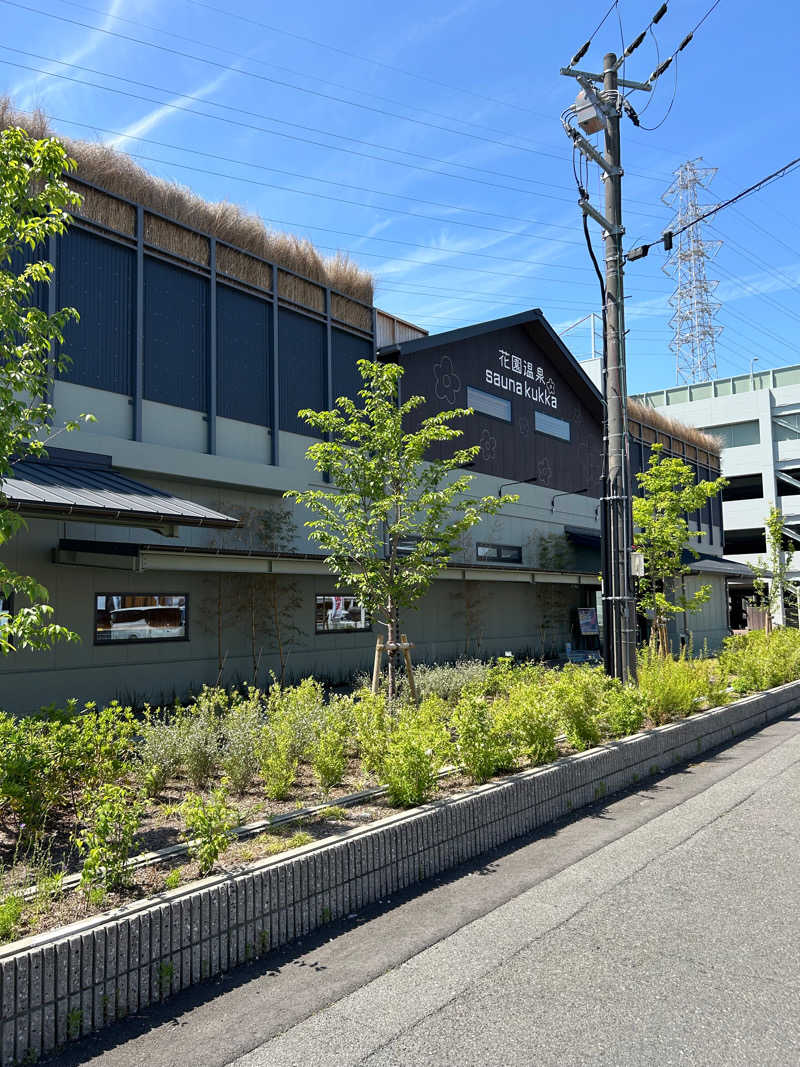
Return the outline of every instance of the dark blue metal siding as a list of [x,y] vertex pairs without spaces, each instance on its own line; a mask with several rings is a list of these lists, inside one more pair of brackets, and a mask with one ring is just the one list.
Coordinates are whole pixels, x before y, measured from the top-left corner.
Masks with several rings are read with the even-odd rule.
[[135,279],[136,259],[134,251],[79,229],[72,229],[60,240],[56,276],[58,307],[74,306],[80,314],[79,322],[69,324],[65,330],[63,350],[71,360],[59,376],[65,381],[124,394],[131,394],[135,339]]
[[208,281],[188,271],[146,256],[144,263],[144,393],[145,399],[200,411],[206,411],[208,402]]
[[281,308],[278,314],[278,331],[280,382],[280,428],[285,431],[314,436],[319,435],[296,416],[299,409],[310,408],[318,410],[327,408],[325,393],[326,339],[326,329],[325,324]]
[[272,308],[269,303],[220,283],[217,288],[217,380],[218,386],[217,411],[220,416],[265,426],[271,425],[271,372]]
[[333,328],[333,395],[334,401],[340,396],[346,396],[356,401],[358,392],[364,383],[356,364],[359,359],[372,359],[372,345],[370,341],[338,329]]

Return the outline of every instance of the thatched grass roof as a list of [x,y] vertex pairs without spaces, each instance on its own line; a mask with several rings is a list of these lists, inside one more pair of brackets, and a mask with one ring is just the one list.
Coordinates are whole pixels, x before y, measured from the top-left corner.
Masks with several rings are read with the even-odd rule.
[[721,439],[695,427],[683,423],[660,413],[651,407],[629,398],[627,404],[627,408],[629,417],[656,430],[662,431],[692,444],[699,448],[718,455],[723,445]]
[[[43,112],[23,113],[15,109],[9,97],[0,97],[0,131],[13,125],[21,127],[34,137],[57,136],[77,163],[77,177],[173,219],[266,259],[323,285],[327,285],[367,303],[373,303],[374,281],[372,275],[343,253],[328,257],[322,256],[309,240],[271,229],[257,216],[228,201],[209,202],[182,185],[153,176],[124,153],[104,144],[75,140],[54,133]],[[81,213],[88,217],[110,210],[110,206],[101,204],[101,199],[86,196]],[[114,225],[106,218],[100,217],[96,221]],[[184,248],[173,248],[180,253]]]

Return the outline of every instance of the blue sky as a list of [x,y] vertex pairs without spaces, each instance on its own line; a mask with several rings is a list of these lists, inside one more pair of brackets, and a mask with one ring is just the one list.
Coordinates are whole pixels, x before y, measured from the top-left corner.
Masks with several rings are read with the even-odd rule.
[[[569,144],[558,119],[577,87],[558,73],[595,27],[609,5],[576,0],[567,5],[495,0],[387,5],[362,2],[274,4],[224,0],[0,0],[4,27],[0,58],[0,89],[25,109],[40,105],[65,135],[115,142],[155,173],[188,185],[206,198],[234,200],[279,228],[307,236],[326,253],[344,249],[377,276],[377,304],[434,332],[539,306],[559,331],[599,308],[599,292],[582,237]],[[798,155],[792,119],[797,90],[793,71],[798,13],[788,0],[722,0],[678,60],[659,82],[643,121],[653,127],[670,114],[653,133],[623,123],[625,247],[656,238],[672,216],[661,200],[677,164],[700,156],[719,171],[704,199],[723,200]],[[719,374],[746,373],[755,355],[760,369],[800,361],[800,222],[796,208],[800,171],[717,216],[705,236],[723,241],[708,276],[719,281]],[[626,273],[629,387],[636,392],[675,383],[668,301],[675,282],[661,271],[665,254],[654,248],[647,259],[630,264]],[[627,64],[628,78],[644,79],[677,44],[710,7],[712,0],[671,0],[667,14]],[[645,28],[658,3],[623,0],[598,32],[581,66],[601,70],[603,56]],[[589,354],[589,331],[585,322],[564,335],[578,357]],[[601,207],[600,185],[593,167],[591,197]],[[631,99],[640,110],[648,99],[639,93]]]

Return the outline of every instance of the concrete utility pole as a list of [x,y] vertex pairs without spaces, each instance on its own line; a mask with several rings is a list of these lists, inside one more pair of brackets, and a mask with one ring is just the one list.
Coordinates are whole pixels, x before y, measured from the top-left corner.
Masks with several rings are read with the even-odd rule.
[[[620,143],[620,118],[622,103],[619,86],[640,87],[640,83],[621,82],[617,73],[620,63],[613,52],[605,56],[602,76],[566,67],[561,73],[576,78],[583,90],[575,104],[575,114],[581,127],[588,133],[604,132],[604,150],[601,155],[565,118],[564,125],[576,148],[601,168],[605,189],[605,215],[591,205],[587,191],[581,185],[579,204],[585,216],[594,220],[602,227],[605,241],[604,316],[604,356],[603,394],[605,403],[604,478],[602,507],[603,581],[602,595],[606,671],[624,681],[636,679],[636,633],[631,558],[633,544],[630,471],[628,450],[623,275],[622,175]],[[600,83],[603,90],[596,91],[593,83]]]
[[[607,439],[606,447],[607,477],[605,500],[609,560],[608,591],[604,590],[606,629],[610,664],[614,675],[625,681],[636,676],[635,613],[630,557],[632,546],[632,524],[627,422],[622,234],[622,175],[620,147],[620,114],[615,106],[607,111],[604,158],[609,167],[605,174],[605,215],[609,225],[605,233],[606,304],[606,351],[605,384]],[[603,98],[615,101],[618,96],[617,56],[610,52],[604,57]]]

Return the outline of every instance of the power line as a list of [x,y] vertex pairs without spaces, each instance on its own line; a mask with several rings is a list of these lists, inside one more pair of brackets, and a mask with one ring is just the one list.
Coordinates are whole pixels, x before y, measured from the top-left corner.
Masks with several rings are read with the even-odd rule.
[[223,15],[228,18],[233,18],[269,31],[293,38],[342,55],[372,64],[377,67],[397,73],[482,100],[518,111],[549,119],[550,116],[515,103],[484,95],[471,90],[435,79],[368,57],[286,30],[200,0],[185,0],[187,2]]
[[336,187],[406,200],[410,202],[461,212],[502,219],[509,222],[519,222],[559,229],[572,230],[571,226],[480,209],[451,204],[393,192],[318,177],[308,174],[286,170],[185,146],[136,135],[128,135],[121,131],[52,115],[49,118],[54,122],[78,127],[142,143],[175,150],[257,170],[284,175]]
[[[62,4],[92,13],[114,21],[146,29],[170,38],[206,48],[221,54],[226,54],[241,60],[241,52],[221,45],[180,34],[143,21],[129,18],[79,3],[74,0],[58,0]],[[344,90],[365,95],[373,99],[405,107],[411,107],[405,101],[379,95],[373,92],[326,79],[314,74],[248,56],[248,62],[261,66],[279,70]],[[515,137],[513,132],[475,122],[453,115],[415,106],[415,110],[423,114],[427,114],[504,136]]]
[[227,72],[235,71],[242,76],[348,106],[431,129],[516,151],[523,151],[534,155],[563,160],[563,156],[538,149],[519,146],[475,133],[459,130],[344,98],[263,74],[222,63],[212,59],[194,54],[117,31],[98,26],[21,3],[17,0],[0,0],[3,4],[97,33],[159,51],[168,55],[190,60]]
[[[567,203],[565,198],[462,174],[457,174],[342,146],[319,141],[280,130],[275,130],[219,115],[106,85],[90,82],[64,74],[5,59],[0,59],[5,65],[37,73],[52,78],[157,105],[179,113],[210,119],[220,122],[358,157],[370,159],[409,169],[525,195],[534,195]],[[279,118],[206,98],[205,102],[224,111],[256,118],[313,133],[446,166],[453,166],[479,174],[508,178],[534,185],[549,185],[534,179],[521,177],[389,146]],[[44,61],[57,63],[62,66],[165,93],[176,99],[197,100],[191,95],[80,65],[41,56]],[[3,49],[24,55],[37,55],[23,50],[0,45]]]
[[[128,90],[117,89],[111,86],[91,82],[5,59],[0,59],[0,63],[10,66],[39,73],[46,77],[64,80],[83,87],[93,88],[153,104],[181,113],[235,125],[269,135],[276,136],[359,157],[378,160],[385,163],[410,169],[525,195],[551,199],[561,203],[571,203],[569,199],[531,189],[521,189],[517,187],[410,163],[323,142],[233,119],[224,118],[219,115],[142,95]],[[307,126],[209,99],[205,103],[225,111],[266,120],[295,128],[321,133],[327,136],[375,147],[444,165],[451,165],[491,175],[496,172],[455,162],[453,163],[423,154],[397,149]],[[77,64],[54,59],[4,45],[0,45],[4,49],[15,53],[38,58],[64,66],[170,95],[174,99],[184,99],[194,102],[196,98],[187,94],[159,86]],[[519,180],[549,188],[560,189],[565,187],[535,179],[521,178]],[[655,218],[659,217],[642,211],[633,213],[639,216]],[[124,130],[117,136],[129,138]],[[322,179],[299,175],[313,181]],[[644,203],[651,207],[650,202],[631,201],[637,203]],[[142,139],[131,135],[129,139]],[[78,124],[98,129],[87,124]]]
[[[670,232],[670,236],[674,238],[685,232],[692,227],[715,215],[725,208],[732,205],[777,180],[788,175],[800,165],[800,158],[799,156],[774,172],[760,180],[741,192],[691,219],[680,227]],[[663,237],[630,250],[625,258],[640,258],[640,256],[632,256],[633,252],[647,249],[640,255],[646,255],[652,245],[663,241]]]

